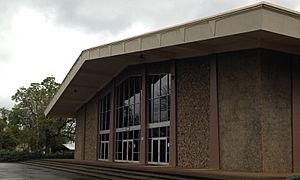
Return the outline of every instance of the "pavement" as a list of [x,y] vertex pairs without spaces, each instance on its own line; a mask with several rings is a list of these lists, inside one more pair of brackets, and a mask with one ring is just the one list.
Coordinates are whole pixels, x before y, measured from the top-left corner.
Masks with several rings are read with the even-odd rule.
[[0,180],[95,180],[99,178],[95,178],[88,176],[84,176],[73,173],[72,173],[61,171],[45,168],[23,164],[13,163],[0,163]]

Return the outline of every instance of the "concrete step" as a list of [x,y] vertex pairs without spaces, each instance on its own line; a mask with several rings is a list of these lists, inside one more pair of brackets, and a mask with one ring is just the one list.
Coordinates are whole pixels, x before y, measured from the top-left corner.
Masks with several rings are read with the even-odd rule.
[[115,179],[126,180],[131,179],[135,180],[140,179],[146,179],[138,176],[134,176],[129,174],[123,174],[104,169],[105,170],[101,169],[87,167],[74,165],[64,164],[55,163],[39,162],[21,162],[28,165],[38,166],[41,167],[48,168],[65,171],[79,174],[88,176],[97,177],[103,179],[109,179],[113,180]]
[[147,165],[141,165],[133,163],[117,163],[94,161],[84,161],[72,160],[70,159],[68,160],[52,159],[50,160],[45,160],[48,162],[60,162],[74,164],[72,165],[77,164],[86,166],[97,167],[107,168],[117,170],[122,170],[136,174],[141,173],[138,175],[143,175],[143,176],[156,178],[165,179],[170,179],[179,180],[186,179],[184,180],[205,179],[222,179],[224,178],[219,178],[213,175],[212,177],[210,174],[202,174],[202,175],[189,172],[183,172],[181,168],[176,168],[167,166]]
[[35,160],[33,161],[27,161],[22,163],[33,165],[50,168],[54,169],[63,170],[96,177],[108,179],[172,179],[176,180],[191,179],[211,179],[209,178],[201,178],[184,174],[175,174],[168,172],[155,172],[150,169],[146,170],[134,168],[127,167],[123,165],[118,166],[117,164],[104,164],[106,165],[96,164],[93,165],[89,164],[85,164],[77,162],[67,162],[59,160]]
[[106,180],[111,180],[115,179],[113,177],[101,174],[96,174],[87,172],[83,172],[75,170],[74,170],[67,168],[63,168],[50,165],[45,165],[37,163],[23,162],[21,163],[24,164],[40,167],[52,169],[68,172],[79,174],[81,175],[94,177]]

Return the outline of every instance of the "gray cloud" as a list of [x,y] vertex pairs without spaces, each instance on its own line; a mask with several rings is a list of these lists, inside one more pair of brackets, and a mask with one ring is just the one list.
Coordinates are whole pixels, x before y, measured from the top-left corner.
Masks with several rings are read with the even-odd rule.
[[[234,1],[220,0],[166,0],[153,0],[149,1],[137,0],[112,0],[108,1],[104,0],[51,0],[53,1],[45,0],[0,0],[0,10],[1,14],[5,13],[7,15],[1,17],[6,17],[10,15],[20,7],[23,6],[34,8],[42,13],[52,21],[58,25],[83,30],[89,33],[99,33],[108,32],[111,34],[119,33],[123,31],[135,22],[141,22],[153,28],[163,27],[210,15],[257,2],[260,2],[257,0],[246,0],[242,1],[238,0]],[[300,1],[296,2],[293,0],[270,0],[270,2],[293,8],[296,6],[300,7]]]
[[9,98],[1,97],[0,95],[0,109],[1,107],[12,108],[14,104],[12,100]]
[[[259,2],[259,0],[171,0],[0,0],[0,63],[9,64],[12,56],[20,52],[13,52],[13,47],[15,44],[8,44],[13,37],[9,33],[12,29],[12,20],[21,7],[33,8],[43,14],[53,26],[60,26],[64,27],[68,30],[77,29],[96,38],[103,37],[103,35],[113,36],[117,36],[121,33],[127,30],[135,23],[140,23],[145,25],[150,30],[162,28],[192,20],[209,16],[219,13]],[[269,0],[269,2],[290,8],[300,10],[300,1],[292,0]],[[0,97],[0,107],[4,106],[11,107],[13,103],[9,98]],[[59,56],[58,52],[52,52]],[[13,76],[8,73],[7,77]],[[73,42],[77,42],[75,37]],[[75,49],[70,47],[70,51]],[[15,67],[20,66],[17,63]],[[29,69],[27,71],[35,71]],[[24,85],[20,83],[18,86]],[[28,19],[29,23],[32,20]],[[0,66],[1,69],[5,66]]]
[[6,51],[2,51],[1,47],[0,50],[0,62],[8,61],[10,59],[11,55],[11,53]]

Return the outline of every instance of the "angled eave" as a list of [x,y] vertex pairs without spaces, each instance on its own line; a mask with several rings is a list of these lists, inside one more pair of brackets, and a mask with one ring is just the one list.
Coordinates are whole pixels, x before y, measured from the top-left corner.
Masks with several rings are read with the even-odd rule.
[[48,116],[74,117],[79,108],[87,102],[119,73],[125,68],[130,65],[154,62],[198,56],[221,52],[254,48],[264,48],[300,54],[300,16],[299,12],[293,11],[264,2],[261,3],[196,21],[181,25],[149,33],[104,45],[84,50],[80,55],[75,63],[65,78],[60,88],[44,112]]

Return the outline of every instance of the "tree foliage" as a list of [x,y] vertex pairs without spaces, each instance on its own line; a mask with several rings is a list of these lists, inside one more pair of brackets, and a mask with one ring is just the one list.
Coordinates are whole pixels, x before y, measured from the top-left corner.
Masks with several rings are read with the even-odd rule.
[[35,152],[55,152],[59,150],[62,144],[74,139],[74,131],[75,123],[73,119],[68,118],[53,118],[45,116],[44,111],[58,89],[59,88],[59,84],[55,82],[55,77],[47,77],[40,83],[33,83],[27,88],[23,87],[19,88],[12,98],[15,102],[15,104],[12,110],[3,110],[3,120],[0,119],[0,128],[5,125],[7,135],[10,131],[14,136],[15,145]]
[[4,108],[0,108],[0,149],[6,149],[11,150],[15,147],[17,143],[16,134],[13,133],[13,128],[10,126],[9,121],[9,115],[10,111],[8,109]]

